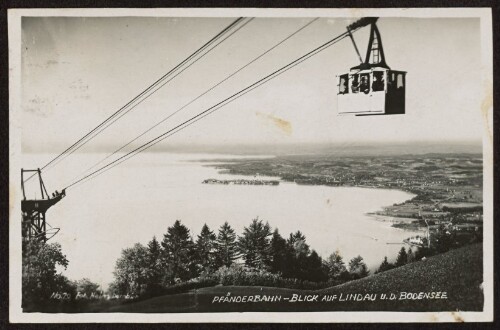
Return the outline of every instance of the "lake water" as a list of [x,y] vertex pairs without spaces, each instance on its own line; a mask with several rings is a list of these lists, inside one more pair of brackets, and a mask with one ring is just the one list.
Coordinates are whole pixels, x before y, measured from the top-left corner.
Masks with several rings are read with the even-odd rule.
[[[191,230],[191,234],[196,238],[205,222],[215,232],[227,220],[238,234],[256,217],[269,222],[273,229],[277,227],[284,238],[298,229],[305,234],[308,244],[324,257],[335,251],[339,251],[347,263],[353,256],[361,255],[372,270],[376,269],[386,255],[393,259],[402,245],[386,243],[400,242],[415,233],[394,228],[387,222],[378,221],[365,214],[413,197],[410,193],[394,190],[346,187],[307,186],[283,182],[276,186],[219,185],[201,184],[207,178],[231,179],[241,177],[217,173],[216,169],[196,160],[235,158],[241,156],[188,154],[144,153],[116,167],[95,179],[67,191],[67,197],[47,212],[47,221],[52,226],[62,229],[51,241],[60,243],[70,262],[65,274],[71,279],[88,278],[105,286],[113,279],[112,272],[123,248],[129,247],[138,242],[145,244],[155,235],[160,240],[177,218]],[[60,190],[64,184],[98,159],[99,155],[73,155],[71,164],[62,163],[44,174],[44,179],[49,191]],[[29,155],[24,157],[26,166],[45,163],[50,155]]]

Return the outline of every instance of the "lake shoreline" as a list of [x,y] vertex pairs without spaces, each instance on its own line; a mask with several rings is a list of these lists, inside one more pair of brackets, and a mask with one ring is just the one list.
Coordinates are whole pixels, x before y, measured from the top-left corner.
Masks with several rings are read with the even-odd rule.
[[[189,228],[193,237],[198,235],[204,222],[215,232],[226,220],[233,225],[237,236],[257,217],[269,222],[273,229],[278,228],[284,237],[299,230],[307,237],[308,242],[323,258],[338,250],[342,251],[345,261],[361,254],[370,269],[378,267],[384,256],[396,255],[398,246],[385,245],[386,241],[399,242],[408,236],[405,232],[378,223],[365,214],[396,202],[401,202],[412,197],[408,193],[393,189],[375,189],[368,187],[309,185],[282,180],[278,186],[256,185],[213,185],[200,183],[206,178],[235,179],[238,175],[222,173],[213,166],[196,160],[203,159],[207,160],[213,155],[189,155],[145,154],[133,162],[101,176],[90,185],[80,185],[59,205],[50,211],[48,221],[51,226],[60,227],[61,231],[52,241],[60,243],[70,262],[65,273],[70,279],[89,278],[105,287],[111,282],[114,265],[122,250],[137,243],[146,244],[154,236],[161,237],[177,218]],[[71,172],[49,172],[46,180],[52,186],[58,186],[58,181],[66,181],[73,177],[75,172],[83,171],[87,165],[96,162],[101,155],[75,155],[75,163],[78,167],[71,168]],[[106,200],[99,196],[96,191],[109,191]],[[257,178],[273,180],[277,177],[260,174]],[[82,199],[86,203],[88,211],[82,213],[81,206]],[[127,186],[122,186],[123,178],[127,178]],[[80,225],[70,226],[68,219]],[[254,176],[242,176],[246,179],[254,179]],[[374,239],[366,237],[365,233],[369,233]],[[213,158],[222,159],[221,154]],[[111,229],[113,233],[113,239],[109,234]],[[92,267],[87,266],[92,259]],[[115,190],[109,187],[122,187]]]

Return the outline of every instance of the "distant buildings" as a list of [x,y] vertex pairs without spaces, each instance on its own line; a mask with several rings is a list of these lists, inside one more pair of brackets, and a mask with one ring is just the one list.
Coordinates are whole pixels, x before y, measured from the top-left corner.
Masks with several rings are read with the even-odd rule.
[[405,244],[406,242],[407,244],[421,247],[425,246],[427,243],[427,239],[424,237],[416,235],[405,240]]
[[202,182],[204,184],[219,184],[228,185],[232,184],[239,185],[269,185],[274,186],[279,185],[279,181],[277,180],[256,180],[258,179],[252,180],[243,179],[227,180],[222,180],[216,179],[210,178],[212,179],[207,179]]

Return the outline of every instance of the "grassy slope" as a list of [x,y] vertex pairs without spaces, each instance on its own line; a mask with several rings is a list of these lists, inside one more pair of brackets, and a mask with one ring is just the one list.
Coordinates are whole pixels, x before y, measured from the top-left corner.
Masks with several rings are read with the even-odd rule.
[[[480,286],[483,280],[482,249],[482,244],[476,244],[438,255],[430,258],[379,274],[324,290],[322,292],[335,294],[359,292],[364,293],[410,292],[447,291],[448,300],[398,300],[394,302],[385,302],[382,306],[392,307],[396,310],[410,310],[417,307],[419,311],[444,310],[482,310],[483,304],[483,295]],[[380,302],[375,304],[371,303],[364,304],[367,310],[378,310],[381,306]],[[345,308],[350,309],[356,309],[355,304],[346,303]]]
[[[172,312],[207,312],[240,311],[345,311],[353,310],[366,311],[477,311],[482,310],[483,302],[482,291],[479,286],[482,282],[483,275],[482,268],[482,247],[479,243],[433,257],[389,271],[334,287],[314,292],[278,288],[221,286],[201,289],[194,292],[158,297],[139,302],[126,304],[112,307],[103,312],[147,312],[151,313]],[[213,296],[224,296],[229,292],[233,295],[280,295],[284,298],[290,297],[294,294],[320,294],[320,299],[325,295],[336,295],[352,293],[396,293],[403,292],[413,292],[446,291],[448,296],[446,300],[378,300],[374,302],[368,301],[338,301],[322,303],[291,303],[283,300],[279,303],[212,304]]]

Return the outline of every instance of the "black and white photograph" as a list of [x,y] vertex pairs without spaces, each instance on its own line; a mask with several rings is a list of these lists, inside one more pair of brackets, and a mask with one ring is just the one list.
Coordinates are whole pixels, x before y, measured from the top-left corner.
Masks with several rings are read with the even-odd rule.
[[10,254],[10,322],[448,322],[491,321],[493,317],[493,61],[491,10],[484,8],[357,9],[19,9],[9,10],[10,182],[9,242]]

